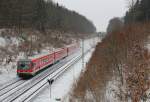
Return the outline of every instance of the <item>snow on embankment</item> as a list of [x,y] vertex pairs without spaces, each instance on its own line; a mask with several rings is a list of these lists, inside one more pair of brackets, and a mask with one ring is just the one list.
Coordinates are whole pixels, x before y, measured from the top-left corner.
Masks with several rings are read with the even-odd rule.
[[21,41],[15,36],[10,35],[9,37],[8,34],[9,33],[11,32],[5,29],[1,29],[0,32],[0,84],[3,84],[8,81],[16,77],[16,61],[18,58],[22,58],[22,56],[21,55],[17,56],[17,54],[18,50],[17,50],[19,45]]
[[[30,57],[41,56],[46,54],[53,50],[55,49],[53,48],[57,48],[67,45],[65,44],[73,43],[71,42],[76,40],[72,38],[60,35],[60,32],[55,32],[49,31],[45,33],[48,33],[44,35],[38,31],[34,31],[29,29],[22,29],[22,34],[19,30],[15,29],[0,29],[0,84],[2,84],[12,79],[13,78],[17,77],[16,74],[16,62],[20,59],[27,58],[25,57]],[[67,34],[65,35],[67,36]]]
[[[49,86],[47,86],[44,90],[40,92],[38,96],[37,96],[33,102],[57,102],[57,100],[61,100],[61,102],[69,102],[68,98],[70,94],[69,94],[72,90],[72,88],[74,84],[78,79],[83,71],[85,70],[82,66],[82,59],[80,59],[76,64],[72,66],[56,80],[54,82],[51,87],[51,99],[50,97]],[[87,62],[88,62],[92,55],[94,49],[91,48],[91,47],[96,45],[97,42],[99,42],[99,38],[94,38],[89,39],[85,39],[84,42],[84,51],[86,51],[90,49],[91,49],[90,52],[87,53],[84,57],[84,64],[85,66]],[[81,54],[81,51],[80,51],[76,53],[75,52],[75,56],[79,56],[77,55]],[[70,59],[68,56],[66,59],[66,60]],[[70,56],[72,59],[73,55],[72,57]],[[82,42],[81,45],[82,47]]]
[[[146,79],[149,79],[149,85],[145,91],[145,95],[143,100],[140,101],[143,102],[143,101],[146,102],[150,102],[150,70],[147,70],[148,76],[147,75],[148,78]],[[148,63],[150,63],[150,37],[149,35],[148,39],[145,44],[145,48],[147,49],[148,54],[147,55],[149,60]],[[147,66],[150,67],[150,64]]]
[[[66,45],[76,42],[78,38],[76,38],[73,36],[74,35],[69,33],[61,34],[61,32],[57,31],[53,31],[49,30],[44,33],[44,34],[38,31],[36,31],[29,29],[22,29],[21,31],[17,29],[0,29],[0,84],[2,84],[12,79],[17,77],[16,74],[16,67],[17,62],[19,59],[30,58],[36,58],[34,57],[45,55],[57,48],[63,47]],[[89,46],[91,45],[86,44]]]
[[131,25],[133,26],[126,27],[121,31],[110,34],[104,38],[102,42],[97,45],[96,50],[92,56],[92,57],[87,65],[87,70],[81,76],[79,80],[76,84],[73,92],[71,95],[71,99],[70,97],[71,102],[75,102],[79,101],[80,102],[84,101],[89,102],[93,101],[94,102],[126,102],[140,102],[140,101],[145,99],[145,94],[146,90],[150,88],[150,84],[149,83],[150,81],[148,76],[150,75],[148,72],[150,72],[149,62],[150,60],[149,54],[146,48],[145,47],[145,43],[149,34],[146,32],[150,32],[149,29],[149,25]]

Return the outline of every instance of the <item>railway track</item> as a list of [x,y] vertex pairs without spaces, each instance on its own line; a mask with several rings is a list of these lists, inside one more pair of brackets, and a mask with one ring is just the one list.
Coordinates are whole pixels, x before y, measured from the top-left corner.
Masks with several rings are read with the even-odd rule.
[[12,85],[13,84],[14,84],[20,81],[20,78],[15,78],[10,81],[2,85],[1,84],[0,91]]
[[[44,75],[48,72],[51,73],[55,71],[59,68],[60,68],[66,63],[66,59],[63,60],[58,63],[60,64],[56,64],[52,66],[46,70],[36,76],[29,80],[22,80],[19,78],[17,78],[7,83],[3,84],[0,88],[0,102],[5,102],[5,100],[6,98],[11,96],[12,95],[16,92],[18,91],[22,88],[27,86],[35,81],[35,80],[39,80],[41,77],[46,76]],[[71,59],[71,57],[67,59],[67,61]],[[12,101],[7,101],[10,102]]]
[[[40,74],[31,79],[27,81],[18,79],[19,80],[13,81],[10,83],[4,86],[0,87],[0,102],[30,102],[31,99],[37,94],[46,86],[48,85],[47,80],[48,79],[54,80],[70,67],[74,64],[79,60],[80,60],[81,56],[82,55],[80,55],[76,57],[67,62],[64,66],[64,64],[62,65],[58,64],[57,66],[57,64],[53,66],[50,68],[49,68]],[[85,52],[85,54],[89,52],[89,50]]]
[[46,77],[44,80],[39,81],[39,85],[36,85],[36,87],[32,87],[32,88],[29,93],[28,91],[26,94],[22,94],[24,95],[18,98],[20,99],[16,99],[16,101],[14,102],[20,102],[18,101],[26,102],[30,102],[31,99],[39,92],[46,86],[48,85],[47,79],[54,80],[56,80],[58,77],[59,76],[63,73],[70,67],[74,64],[79,60],[81,56],[79,56],[77,57],[72,60],[67,64],[61,68],[51,75]]

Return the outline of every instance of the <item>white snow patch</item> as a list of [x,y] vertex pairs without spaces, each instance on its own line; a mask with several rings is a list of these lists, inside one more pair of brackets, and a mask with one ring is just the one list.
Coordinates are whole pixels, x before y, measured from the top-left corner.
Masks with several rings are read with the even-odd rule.
[[2,47],[6,46],[6,40],[2,37],[0,37],[0,46]]
[[106,102],[120,102],[118,95],[120,94],[119,87],[119,81],[116,81],[115,79],[110,81],[109,81],[106,87]]
[[[64,102],[69,102],[69,93],[71,92],[73,85],[79,77],[81,73],[81,72],[85,70],[86,69],[82,68],[82,59],[74,65],[62,75],[52,84],[51,89],[52,89],[51,92],[51,99],[50,96],[50,88],[49,86],[44,89],[46,90],[44,90],[37,96],[33,102],[58,102],[57,99]],[[90,48],[97,43],[98,39],[97,40],[93,39],[89,39],[84,41],[84,51],[85,51]],[[85,54],[84,63],[85,65],[89,60],[93,52],[93,50],[91,51],[86,55]]]
[[3,65],[3,67],[1,64],[0,71],[0,85],[1,85],[11,80],[12,80],[12,79],[17,77],[16,74],[16,63],[15,62],[11,62],[11,63],[7,65]]
[[12,44],[15,45],[19,46],[19,45],[21,41],[17,38],[15,37],[11,37],[10,39]]
[[[55,102],[56,98],[58,98],[62,99],[67,96],[70,91],[71,91],[72,87],[73,84],[76,79],[78,79],[78,78],[80,74],[83,69],[82,68],[82,61],[80,60],[77,64],[73,66],[57,80],[56,81],[52,86],[52,96],[51,101],[50,101],[49,94],[49,87],[48,87],[36,98],[34,102],[49,102]],[[7,65],[3,64],[0,66],[0,85],[1,85],[15,78],[17,78],[16,71],[17,68],[16,64],[17,60],[24,58],[25,58],[25,53],[22,52],[21,51],[17,57],[14,62],[11,62],[8,64]],[[96,39],[89,39],[84,41],[84,47],[85,51],[95,44],[97,43]],[[0,46],[6,46],[7,44],[6,39],[1,37],[0,38]],[[11,44],[15,44],[18,45],[20,41],[16,38],[11,38]],[[44,54],[44,55],[50,52],[49,48],[47,48],[42,51],[41,52],[39,55],[40,56]],[[85,64],[89,60],[92,53],[92,52],[87,55],[86,55],[84,59],[85,59]]]
[[[82,71],[82,63],[81,59],[78,63],[73,66],[66,72],[53,83],[51,87],[52,91],[51,89],[51,99],[50,96],[50,89],[49,89],[50,87],[49,86],[42,92],[41,93],[33,102],[57,102],[56,99],[61,99],[61,101],[63,101],[64,97],[65,99],[65,102],[67,101],[66,95],[71,91],[73,83],[77,80],[79,76]],[[85,55],[85,62],[89,62],[88,61],[92,53],[91,51],[86,57]]]
[[[146,101],[144,102],[150,102],[150,87],[146,92],[146,96],[144,97],[146,97]],[[148,40],[145,45],[146,45],[146,49],[147,48],[150,54],[150,37],[149,35]],[[142,99],[141,102],[143,102]],[[149,77],[149,79],[150,79],[150,78]]]

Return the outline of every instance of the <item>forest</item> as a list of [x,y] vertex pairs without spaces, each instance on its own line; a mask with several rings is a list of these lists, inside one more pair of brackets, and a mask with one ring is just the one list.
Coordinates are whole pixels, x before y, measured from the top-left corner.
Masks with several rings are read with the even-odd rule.
[[58,3],[54,3],[53,1],[37,0],[0,0],[0,28],[30,28],[44,32],[47,30],[51,29],[54,30],[62,31],[64,32],[69,31],[77,33],[92,33],[96,31],[96,29],[92,22],[85,17],[81,15],[74,11],[71,11],[64,7],[59,5]]
[[139,24],[144,23],[148,23],[150,19],[150,1],[148,0],[126,0],[129,1],[128,4],[128,8],[129,8],[127,12],[126,10],[125,16],[120,18],[121,17],[116,17],[112,18],[109,22],[109,24],[107,28],[107,33],[115,32],[119,30],[124,26],[126,26],[137,23]]
[[137,1],[132,0],[132,2],[130,6],[128,11],[127,11],[125,16],[124,19],[126,24],[137,22],[146,22],[150,20],[150,5],[149,7],[150,3],[150,0],[135,0]]
[[70,102],[92,102],[94,99],[94,102],[150,102],[150,64],[150,26],[150,0],[125,0],[129,2],[128,5],[129,9],[126,12],[125,17],[115,17],[110,20],[107,29],[107,33],[100,43],[98,43],[94,52],[90,60],[86,65],[87,70],[86,68],[85,72],[81,74],[80,78],[74,85],[73,92],[71,93]]

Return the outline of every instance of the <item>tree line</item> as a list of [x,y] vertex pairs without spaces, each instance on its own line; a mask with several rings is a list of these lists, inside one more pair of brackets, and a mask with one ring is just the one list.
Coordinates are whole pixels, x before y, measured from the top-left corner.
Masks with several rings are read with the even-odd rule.
[[150,0],[132,0],[132,4],[129,9],[126,13],[125,18],[124,16],[125,24],[137,22],[146,22],[150,20]]
[[111,32],[120,30],[124,25],[130,25],[132,22],[132,24],[137,23],[149,22],[150,20],[150,0],[128,0],[129,2],[129,10],[128,10],[123,18],[116,17],[111,19],[109,22],[109,24],[107,28],[107,33],[110,33]]
[[54,3],[53,1],[49,0],[50,1],[40,0],[0,0],[0,28],[10,28],[14,27],[21,28],[31,28],[42,31],[45,31],[49,29],[63,31],[65,32],[68,31],[79,33],[92,33],[96,31],[96,29],[92,22],[85,17],[81,15],[74,11],[71,11],[64,7],[59,5],[58,3]]

